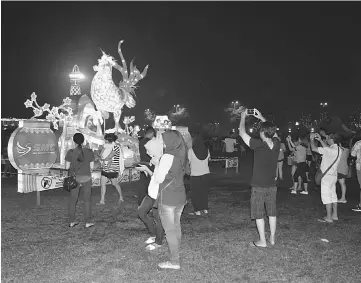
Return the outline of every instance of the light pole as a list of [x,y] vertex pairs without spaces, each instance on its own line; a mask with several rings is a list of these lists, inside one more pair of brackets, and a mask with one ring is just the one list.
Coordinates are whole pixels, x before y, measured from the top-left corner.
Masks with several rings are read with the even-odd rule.
[[328,103],[326,102],[321,102],[320,105],[322,109],[322,111],[320,115],[320,125],[327,117],[327,111],[325,109],[328,105]]
[[232,105],[235,110],[236,108],[236,106],[240,103],[237,101],[232,101],[231,104]]
[[177,113],[179,111],[180,105],[178,104],[179,105],[174,105],[174,107]]

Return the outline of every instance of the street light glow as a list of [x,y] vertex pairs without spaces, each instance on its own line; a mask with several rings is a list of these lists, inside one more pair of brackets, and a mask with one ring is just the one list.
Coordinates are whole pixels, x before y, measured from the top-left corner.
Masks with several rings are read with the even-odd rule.
[[252,128],[249,130],[251,134],[253,132],[253,128]]
[[296,122],[295,125],[298,126],[299,126],[299,122]]

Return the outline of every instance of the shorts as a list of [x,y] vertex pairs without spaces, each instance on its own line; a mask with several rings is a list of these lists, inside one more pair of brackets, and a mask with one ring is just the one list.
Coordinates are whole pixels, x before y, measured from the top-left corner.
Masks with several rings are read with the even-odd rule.
[[113,179],[118,178],[118,172],[109,172],[101,171],[101,176],[103,176],[109,179]]
[[313,160],[313,156],[311,155],[307,155],[306,157],[306,161],[312,162]]
[[336,203],[338,202],[337,194],[336,193],[336,188],[337,176],[335,175],[330,175],[326,174],[322,179],[321,182],[321,199],[323,204],[327,204]]
[[[252,187],[251,201],[251,219],[263,219],[267,213],[267,216],[271,216],[275,217],[276,215],[276,204],[277,188],[275,185],[274,187],[264,188],[256,187]],[[265,214],[265,210],[266,208],[266,212]]]
[[340,173],[337,173],[337,178],[338,180],[342,179],[346,179],[347,177],[348,176]]
[[306,173],[307,173],[309,169],[308,166],[306,162],[301,162],[296,165],[296,169],[293,180],[295,181],[293,182],[298,182],[298,178],[301,177],[303,182],[304,183],[308,183],[308,181]]

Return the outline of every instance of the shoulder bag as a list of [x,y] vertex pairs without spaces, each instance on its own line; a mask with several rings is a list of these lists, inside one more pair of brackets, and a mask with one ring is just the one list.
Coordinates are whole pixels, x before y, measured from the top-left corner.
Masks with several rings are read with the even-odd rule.
[[63,183],[63,189],[69,192],[74,189],[78,187],[79,185],[79,184],[76,179],[76,177],[75,170],[71,170],[74,168],[73,162],[71,162],[71,166],[69,170],[68,176],[64,178]]
[[321,183],[322,178],[324,177],[336,162],[338,160],[339,154],[339,146],[338,148],[338,152],[337,156],[335,160],[327,169],[324,173],[323,173],[320,168],[317,171],[315,177],[315,182],[317,186],[318,184],[318,187]]

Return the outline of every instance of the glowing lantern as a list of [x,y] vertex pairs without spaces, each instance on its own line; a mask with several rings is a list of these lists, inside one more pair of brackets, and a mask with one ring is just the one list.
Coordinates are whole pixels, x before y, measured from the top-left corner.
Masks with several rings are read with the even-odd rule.
[[81,89],[79,84],[85,77],[79,70],[78,66],[76,64],[73,68],[72,73],[69,74],[69,76],[71,84],[70,92],[70,96],[81,95]]

